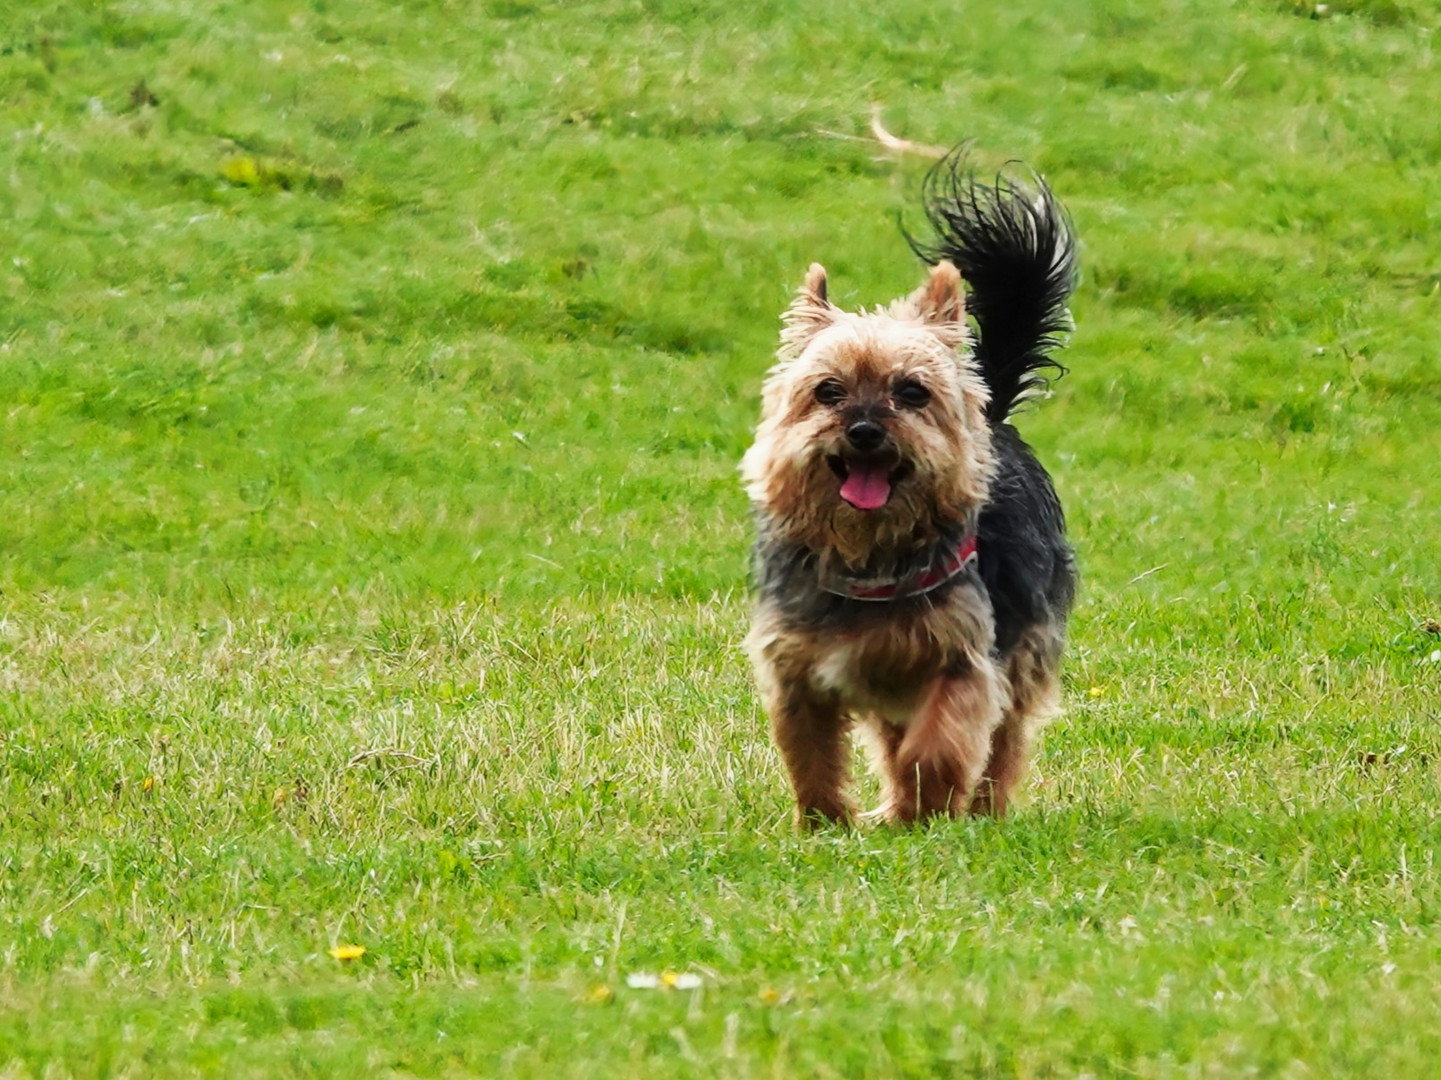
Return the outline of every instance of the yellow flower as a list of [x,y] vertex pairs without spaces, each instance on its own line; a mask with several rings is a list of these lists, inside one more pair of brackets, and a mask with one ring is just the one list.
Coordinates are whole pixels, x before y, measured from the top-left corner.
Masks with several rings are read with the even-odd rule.
[[149,794],[154,788],[157,780],[152,776],[147,776],[142,783],[142,792]]
[[586,996],[586,1002],[593,1004],[604,1004],[609,1002],[613,997],[613,992],[608,986],[601,984],[592,988]]
[[1090,698],[1094,699],[1102,697],[1105,691],[1102,686],[1091,686],[1088,692]]
[[227,180],[238,186],[256,186],[260,183],[261,177],[259,168],[255,160],[247,156],[237,155],[229,158],[223,163],[222,171]]
[[774,1004],[779,1001],[780,997],[779,993],[774,989],[770,987],[766,987],[761,990],[759,994],[760,1000],[767,1004]]
[[334,958],[340,961],[347,961],[359,958],[366,953],[366,947],[350,944],[343,944],[332,947],[329,952]]
[[683,972],[666,971],[659,975],[648,973],[632,973],[626,977],[627,986],[635,989],[693,990],[702,986],[703,980],[698,974]]

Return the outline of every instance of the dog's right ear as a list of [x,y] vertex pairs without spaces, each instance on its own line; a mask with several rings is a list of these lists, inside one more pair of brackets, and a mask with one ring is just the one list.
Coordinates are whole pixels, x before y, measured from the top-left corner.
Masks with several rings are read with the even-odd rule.
[[784,347],[797,353],[803,350],[810,338],[832,323],[839,312],[827,299],[827,276],[825,268],[820,263],[812,263],[808,270],[803,283],[798,290],[795,298],[782,317],[784,325],[781,337]]
[[918,289],[911,298],[918,317],[924,322],[935,325],[957,324],[965,319],[965,304],[960,273],[950,260],[942,260],[931,269],[927,282]]

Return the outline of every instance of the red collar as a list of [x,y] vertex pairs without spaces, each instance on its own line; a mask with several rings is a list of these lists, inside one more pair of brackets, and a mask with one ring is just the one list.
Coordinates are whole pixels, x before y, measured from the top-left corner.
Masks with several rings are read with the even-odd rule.
[[978,559],[977,540],[975,534],[967,534],[940,567],[928,569],[918,576],[897,578],[838,579],[834,588],[829,584],[822,584],[825,591],[845,598],[862,601],[887,601],[918,596],[932,591],[953,578]]

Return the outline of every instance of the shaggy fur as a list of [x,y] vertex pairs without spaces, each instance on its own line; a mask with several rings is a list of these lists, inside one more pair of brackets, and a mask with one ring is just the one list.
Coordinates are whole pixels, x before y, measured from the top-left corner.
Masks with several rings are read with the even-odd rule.
[[1060,506],[1049,477],[1007,419],[1022,399],[1044,388],[1075,277],[1075,248],[1069,221],[1042,181],[979,183],[955,153],[932,170],[923,194],[935,241],[910,243],[933,267],[918,291],[875,312],[845,312],[828,302],[826,270],[814,264],[786,314],[778,358],[764,384],[762,417],[741,471],[757,517],[758,602],[747,645],[803,824],[853,820],[846,790],[851,731],[867,741],[886,793],[877,815],[902,823],[940,814],[1003,814],[1024,772],[1036,732],[1058,704],[1058,670],[1076,577]]

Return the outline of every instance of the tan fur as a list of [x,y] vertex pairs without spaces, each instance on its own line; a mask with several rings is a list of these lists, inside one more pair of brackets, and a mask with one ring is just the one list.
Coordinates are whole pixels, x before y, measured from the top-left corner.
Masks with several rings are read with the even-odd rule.
[[853,819],[853,809],[845,796],[846,736],[858,721],[867,729],[873,743],[886,749],[875,757],[886,788],[881,814],[894,821],[912,821],[934,813],[963,813],[970,805],[990,756],[990,741],[1010,700],[1005,677],[992,661],[988,604],[977,588],[962,585],[946,603],[925,609],[913,618],[829,633],[804,632],[773,612],[760,612],[746,641],[773,732],[792,780],[800,821]]
[[[762,420],[740,467],[749,496],[785,521],[791,540],[839,559],[846,567],[859,568],[874,551],[921,546],[935,538],[943,521],[954,517],[956,508],[983,502],[993,468],[989,430],[983,420],[988,391],[961,349],[969,347],[959,275],[950,263],[941,263],[917,292],[880,312],[846,313],[827,302],[824,268],[814,264],[784,319],[781,351],[763,387]],[[936,394],[932,409],[898,416],[891,431],[908,449],[920,475],[881,511],[859,512],[841,499],[825,458],[839,449],[844,435],[832,414],[815,406],[814,390],[826,377],[837,378],[859,393],[878,393],[902,372],[920,377]]]
[[[975,515],[987,496],[994,469],[990,431],[984,415],[988,392],[972,363],[959,273],[943,261],[915,293],[874,312],[847,313],[828,302],[825,269],[813,264],[784,318],[781,349],[764,385],[761,422],[740,467],[749,496],[781,536],[818,554],[821,572],[860,569],[922,549]],[[845,793],[849,735],[855,727],[868,741],[885,789],[880,815],[904,823],[937,814],[1002,813],[1021,775],[1034,731],[1055,699],[1059,636],[1029,635],[1001,669],[996,660],[989,598],[976,579],[954,584],[935,603],[915,604],[846,626],[817,629],[762,603],[746,643],[803,823],[852,820],[855,812]],[[887,408],[886,433],[915,472],[895,486],[885,506],[863,512],[845,501],[826,458],[843,449],[846,431],[837,411],[816,403],[816,387],[835,378],[857,399],[883,401],[901,376],[920,380],[933,394],[925,408]]]

